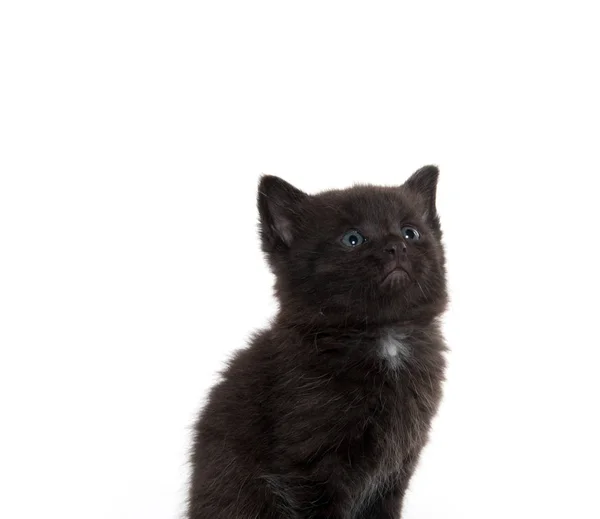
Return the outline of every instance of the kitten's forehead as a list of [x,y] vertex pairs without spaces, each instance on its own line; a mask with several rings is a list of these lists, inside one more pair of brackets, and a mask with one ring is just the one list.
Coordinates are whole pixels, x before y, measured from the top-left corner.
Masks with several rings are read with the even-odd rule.
[[349,224],[357,225],[361,223],[383,225],[403,219],[415,218],[416,211],[412,202],[405,195],[402,189],[398,187],[388,187],[364,185],[359,185],[343,190],[327,191],[315,196],[316,201],[327,217],[341,220]]

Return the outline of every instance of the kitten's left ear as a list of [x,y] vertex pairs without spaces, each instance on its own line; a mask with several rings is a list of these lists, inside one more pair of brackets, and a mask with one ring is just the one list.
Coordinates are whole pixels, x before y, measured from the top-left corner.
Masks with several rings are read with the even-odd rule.
[[310,196],[277,176],[264,175],[260,181],[258,192],[258,206],[260,218],[260,233],[262,241],[262,247],[265,252],[270,252],[276,249],[284,249],[289,247],[294,237],[294,233],[301,219],[301,204]]
[[434,228],[439,229],[439,219],[436,207],[436,194],[439,171],[438,167],[433,165],[429,165],[423,167],[415,172],[404,184],[404,188],[418,197],[420,208],[421,206],[423,212],[422,217],[431,224]]

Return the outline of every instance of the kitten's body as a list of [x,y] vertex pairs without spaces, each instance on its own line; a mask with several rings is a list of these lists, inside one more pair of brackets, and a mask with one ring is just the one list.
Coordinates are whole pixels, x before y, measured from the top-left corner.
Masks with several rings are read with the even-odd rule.
[[[364,286],[351,296],[352,287],[335,284],[344,280],[331,273],[337,249],[319,251],[323,265],[310,256],[332,231],[327,227],[310,248],[306,242],[294,249],[291,236],[302,228],[298,221],[274,226],[268,223],[268,215],[262,209],[263,243],[278,279],[277,290],[282,309],[271,328],[255,336],[249,348],[239,351],[230,362],[221,382],[213,388],[197,426],[189,515],[193,519],[248,519],[303,518],[362,519],[399,517],[402,500],[440,400],[444,366],[444,347],[436,319],[444,306],[443,259],[438,232],[432,249],[440,261],[423,261],[424,268],[441,276],[437,293],[434,283],[422,278],[418,292],[405,288],[414,285],[406,279],[392,280],[392,287],[365,291]],[[266,233],[275,228],[292,234],[270,249]],[[303,282],[326,284],[301,292]],[[370,253],[365,249],[361,264],[378,251],[376,244]],[[411,279],[418,279],[419,271],[410,266]],[[335,261],[337,269],[344,269],[343,260]],[[318,207],[332,207],[330,198]],[[397,303],[396,293],[405,298]],[[417,200],[417,212],[424,206]],[[333,208],[344,212],[343,204]],[[382,266],[390,257],[384,254]],[[306,269],[312,271],[309,282]]]

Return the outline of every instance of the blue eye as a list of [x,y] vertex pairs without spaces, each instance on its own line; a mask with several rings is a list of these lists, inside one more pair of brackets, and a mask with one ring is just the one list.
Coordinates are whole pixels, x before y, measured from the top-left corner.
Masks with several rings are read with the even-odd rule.
[[360,245],[364,243],[366,239],[361,233],[356,230],[348,230],[344,235],[341,240],[343,244],[349,247],[355,247]]
[[403,237],[407,240],[411,241],[415,241],[420,239],[420,235],[418,231],[413,227],[408,226],[404,226],[401,230]]

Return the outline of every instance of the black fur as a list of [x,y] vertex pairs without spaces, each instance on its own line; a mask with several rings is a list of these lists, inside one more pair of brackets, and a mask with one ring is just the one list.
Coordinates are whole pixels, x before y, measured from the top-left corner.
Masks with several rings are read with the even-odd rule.
[[[438,169],[430,165],[416,172],[404,185],[395,187],[361,186],[308,195],[275,176],[264,176],[260,181],[258,200],[262,246],[276,279],[275,291],[281,308],[271,327],[255,335],[249,347],[236,353],[211,393],[197,423],[192,461],[193,467],[188,513],[189,519],[325,519],[400,518],[403,496],[427,438],[431,420],[439,404],[444,370],[444,345],[437,320],[447,304],[444,259],[439,218],[435,206]],[[345,232],[356,229],[367,241],[354,247],[342,242]],[[420,232],[419,241],[406,229],[406,225]]]

